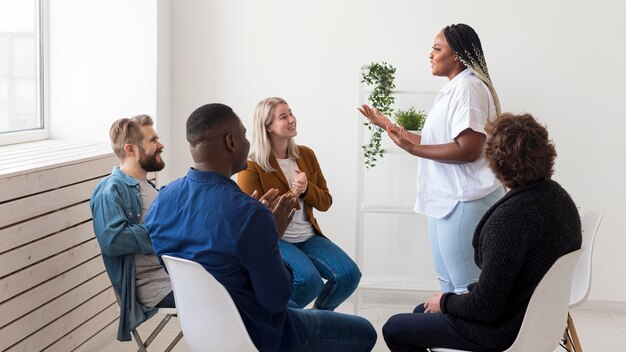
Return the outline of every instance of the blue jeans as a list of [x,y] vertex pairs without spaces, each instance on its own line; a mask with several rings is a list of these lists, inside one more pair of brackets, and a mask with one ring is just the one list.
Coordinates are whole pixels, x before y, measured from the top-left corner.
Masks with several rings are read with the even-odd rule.
[[387,321],[383,327],[383,336],[388,347],[393,352],[409,351],[428,352],[427,348],[437,347],[480,352],[495,352],[495,351],[479,345],[467,339],[458,333],[448,318],[446,314],[434,314],[424,313],[423,303],[415,308],[414,313],[407,313],[394,315]]
[[371,351],[375,344],[377,339],[377,334],[374,328],[370,322],[362,317],[323,310],[316,310],[289,308],[292,312],[294,312],[303,323],[308,333],[309,339],[296,351],[309,352],[331,352],[335,351],[339,352],[350,351],[356,352],[365,351]]
[[[297,304],[301,309],[316,298],[315,303],[315,308],[325,310],[333,310],[351,295],[357,287],[361,277],[361,273],[352,259],[337,246],[323,236],[316,235],[301,243],[290,243],[280,240],[279,245],[282,256],[292,267],[294,276],[294,290],[290,299]],[[322,278],[327,280],[324,285]]]
[[477,281],[480,271],[474,261],[474,250],[472,244],[475,229],[485,212],[504,195],[504,188],[500,187],[490,194],[480,199],[458,203],[450,214],[441,219],[429,217],[428,222],[430,243],[435,266],[438,276],[441,292],[449,292],[462,293],[466,291],[469,284]]

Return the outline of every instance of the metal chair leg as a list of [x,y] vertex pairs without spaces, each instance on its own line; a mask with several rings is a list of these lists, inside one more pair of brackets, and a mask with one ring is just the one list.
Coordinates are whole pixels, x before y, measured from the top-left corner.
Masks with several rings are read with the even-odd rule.
[[[135,328],[132,332],[134,338],[139,348],[138,352],[147,352],[147,348],[154,340],[157,336],[163,329],[165,326],[174,315],[170,314],[166,314],[166,315],[157,326],[149,336],[144,343]],[[168,346],[165,352],[171,351],[175,346],[183,337],[183,332],[181,331],[176,337]]]
[[146,347],[146,346],[140,337],[136,329],[133,329],[131,333],[132,333],[133,337],[139,348],[138,352],[147,352]]
[[154,330],[145,341],[145,346],[148,347],[169,321],[173,315],[167,314],[157,326]]
[[181,340],[183,336],[183,332],[181,331],[165,350],[164,352],[170,352],[180,340]]

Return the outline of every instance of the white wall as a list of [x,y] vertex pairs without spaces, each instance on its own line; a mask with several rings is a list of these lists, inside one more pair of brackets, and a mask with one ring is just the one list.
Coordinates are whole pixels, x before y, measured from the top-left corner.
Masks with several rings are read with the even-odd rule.
[[[445,79],[430,76],[428,54],[435,34],[447,24],[462,22],[472,25],[481,36],[491,74],[505,111],[530,112],[547,125],[559,152],[555,178],[570,192],[581,209],[600,208],[607,214],[597,241],[591,299],[625,301],[626,275],[618,274],[626,262],[620,254],[626,246],[625,226],[626,192],[620,185],[625,171],[618,142],[626,125],[624,110],[626,67],[622,60],[626,57],[625,2],[607,2],[597,5],[582,1],[523,2],[471,1],[333,1],[297,2],[285,0],[249,1],[238,0],[220,1],[187,0],[171,2],[170,32],[171,48],[171,135],[169,168],[172,178],[183,175],[190,162],[184,135],[184,124],[190,112],[204,103],[221,102],[232,106],[249,126],[255,102],[268,96],[281,96],[287,99],[299,119],[298,143],[311,146],[317,153],[335,200],[330,212],[319,216],[323,229],[352,254],[354,245],[358,143],[357,129],[361,121],[355,109],[359,99],[359,67],[372,61],[384,60],[397,66],[397,88],[436,90],[446,83]],[[378,185],[378,192],[395,192],[411,185],[391,181]],[[428,248],[417,247],[405,257],[410,264],[413,257],[428,256]],[[381,251],[372,261],[379,262],[398,257],[398,253]],[[126,101],[123,95],[109,99],[111,109]],[[392,233],[381,234],[383,241],[393,242]],[[427,236],[421,227],[415,230],[414,237]],[[404,243],[395,243],[391,248],[402,249]],[[83,100],[94,99],[75,92]],[[130,86],[126,77],[121,88]],[[89,83],[98,76],[83,80]],[[143,69],[143,64],[131,67]]]
[[[619,186],[625,170],[617,143],[626,124],[624,109],[626,69],[622,62],[626,54],[626,29],[620,24],[626,16],[625,2],[606,2],[596,7],[582,1],[575,4],[561,0],[546,3],[536,0],[515,4],[484,0],[469,2],[447,0],[433,3],[395,0],[386,2],[346,0],[339,2],[324,0],[308,3],[283,0],[250,1],[238,0],[132,1],[50,0],[50,92],[51,135],[55,138],[108,140],[107,132],[113,120],[145,112],[154,116],[166,149],[167,171],[161,175],[163,182],[183,175],[191,163],[184,135],[186,117],[197,107],[207,102],[221,102],[231,105],[249,126],[255,102],[270,95],[286,97],[300,120],[298,142],[315,148],[335,200],[330,212],[318,216],[326,233],[350,253],[354,253],[357,159],[360,152],[357,139],[361,119],[355,109],[359,99],[359,67],[370,62],[385,60],[398,68],[396,83],[399,89],[438,90],[446,81],[430,75],[427,56],[435,34],[446,24],[464,22],[473,26],[481,37],[491,73],[505,111],[530,112],[547,124],[559,152],[555,178],[568,189],[581,209],[601,208],[606,214],[595,252],[592,299],[625,301],[626,276],[612,273],[626,264],[620,255],[626,243],[621,229],[625,227],[626,191]],[[391,227],[383,235],[372,234],[366,265],[374,271],[402,275],[432,272],[423,221],[414,217],[415,228]],[[393,169],[393,179],[380,177],[377,193],[405,196],[413,191],[413,165],[402,166],[403,160],[389,156],[373,174]],[[381,233],[389,219],[377,219],[367,227]]]
[[[170,0],[113,0],[109,1],[87,0],[49,0],[49,61],[51,138],[82,140],[109,141],[108,131],[112,123],[120,118],[144,114],[152,115],[161,140],[165,144],[164,159],[170,161],[172,155],[169,147],[170,135],[170,55]],[[169,166],[160,175],[160,179],[169,180]]]
[[108,132],[112,122],[117,119],[145,113],[155,117],[157,109],[157,3],[151,0],[111,0],[107,1],[85,0],[49,0],[49,12],[50,126],[51,138],[108,141]]

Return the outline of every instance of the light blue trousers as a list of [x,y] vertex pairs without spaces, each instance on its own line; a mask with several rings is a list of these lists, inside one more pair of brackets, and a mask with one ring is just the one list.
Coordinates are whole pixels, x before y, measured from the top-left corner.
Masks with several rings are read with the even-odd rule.
[[441,219],[429,217],[428,222],[430,243],[441,291],[448,292],[462,293],[466,291],[468,285],[478,280],[480,272],[474,261],[474,252],[472,241],[475,229],[485,212],[504,195],[504,188],[500,187],[492,193],[480,199],[458,203],[450,214]]

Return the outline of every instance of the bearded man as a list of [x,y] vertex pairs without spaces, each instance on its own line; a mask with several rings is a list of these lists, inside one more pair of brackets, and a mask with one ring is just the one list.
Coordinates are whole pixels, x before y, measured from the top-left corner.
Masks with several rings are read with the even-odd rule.
[[100,246],[105,267],[118,297],[120,305],[120,316],[117,339],[121,341],[131,340],[131,331],[156,313],[158,307],[175,308],[173,293],[169,277],[156,256],[147,229],[143,223],[147,211],[158,193],[156,186],[147,179],[148,173],[162,170],[165,164],[161,156],[164,146],[160,141],[154,128],[152,119],[147,115],[140,115],[130,118],[123,118],[114,122],[109,133],[113,150],[120,162],[119,167],[114,167],[110,176],[103,179],[94,189],[90,203],[93,219],[94,231]]

